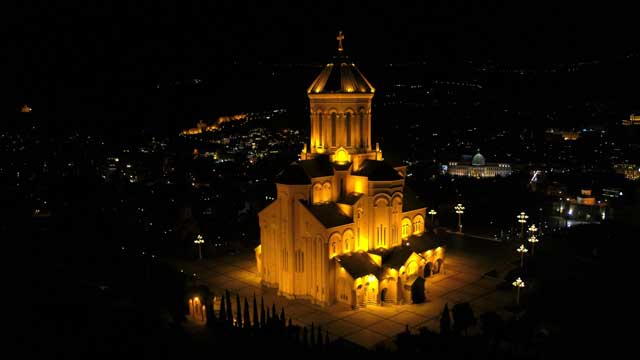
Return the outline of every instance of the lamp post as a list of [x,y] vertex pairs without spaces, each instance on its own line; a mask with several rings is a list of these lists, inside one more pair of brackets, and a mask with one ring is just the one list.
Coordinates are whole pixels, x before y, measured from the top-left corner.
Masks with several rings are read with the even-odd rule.
[[532,224],[528,229],[531,234],[534,235],[538,230],[538,228],[534,225],[536,224]]
[[438,213],[433,209],[431,209],[428,213],[430,216],[431,214],[431,223],[433,227],[434,221],[434,216]]
[[524,227],[527,221],[528,217],[529,216],[524,213],[526,212],[521,212],[517,217],[518,221],[521,225],[521,238],[524,238]]
[[461,217],[464,212],[465,208],[462,204],[458,203],[454,208],[456,213],[458,214],[459,220],[458,222],[459,232],[462,233],[462,230]]
[[532,255],[534,255],[535,244],[539,242],[539,241],[535,235],[536,234],[532,234],[529,238],[528,240],[531,244],[532,248]]
[[519,248],[516,251],[520,253],[521,259],[521,269],[523,266],[523,262],[524,254],[528,252],[528,251],[524,245],[522,243]]
[[520,289],[525,287],[525,283],[519,276],[512,284],[517,290],[516,300],[516,304],[519,305],[519,301]]
[[202,235],[198,234],[196,238],[196,240],[194,240],[194,243],[198,245],[199,255],[199,259],[202,260],[202,257],[201,246],[204,242]]

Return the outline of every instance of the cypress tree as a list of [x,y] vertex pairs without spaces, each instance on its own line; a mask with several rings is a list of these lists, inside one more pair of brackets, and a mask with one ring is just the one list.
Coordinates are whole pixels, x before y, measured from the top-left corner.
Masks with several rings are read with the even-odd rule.
[[441,335],[448,335],[451,331],[451,320],[450,313],[448,307],[448,303],[446,303],[443,310],[440,320],[440,331]]
[[318,347],[322,348],[323,344],[322,335],[322,330],[320,325],[318,328],[317,334],[317,338],[316,343],[318,346]]
[[280,321],[283,327],[286,323],[286,321],[284,307],[282,307],[280,315]]
[[255,292],[253,295],[253,326],[256,328],[260,327],[259,326],[259,318],[258,314],[257,303],[255,295]]
[[244,301],[244,320],[243,327],[246,328],[251,327],[251,322],[250,318],[249,305],[247,298],[245,296]]
[[309,343],[308,342],[308,334],[306,326],[303,329],[303,337],[302,342],[303,340],[303,346],[306,347],[307,347]]
[[292,321],[291,317],[289,317],[288,324],[288,328],[292,328]]
[[219,321],[223,323],[227,321],[226,308],[225,295],[222,295],[221,298],[221,303],[219,317]]
[[265,327],[266,323],[266,314],[264,304],[264,299],[262,295],[261,298],[261,304],[260,323],[260,327],[263,328]]
[[278,318],[276,312],[275,304],[272,304],[271,313],[270,312],[269,322],[271,325],[271,327],[275,326],[277,324],[278,320]]
[[330,341],[328,331],[325,331],[325,337],[324,344],[327,345],[331,342]]
[[231,296],[229,291],[227,290],[225,290],[226,296],[226,302],[227,318],[227,322],[231,325],[233,325],[233,314],[231,302]]
[[316,339],[315,334],[315,327],[313,322],[312,321],[311,328],[310,341],[310,345],[313,347],[315,344]]
[[240,299],[238,294],[236,294],[236,307],[237,311],[236,318],[237,327],[242,328],[242,312]]

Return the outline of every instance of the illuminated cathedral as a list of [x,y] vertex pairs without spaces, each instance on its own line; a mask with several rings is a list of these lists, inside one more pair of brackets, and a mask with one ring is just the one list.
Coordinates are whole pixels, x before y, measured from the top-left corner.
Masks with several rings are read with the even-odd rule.
[[384,160],[379,146],[371,147],[371,106],[375,89],[345,54],[342,45],[343,35],[338,36],[338,53],[323,69],[307,90],[310,103],[310,141],[304,147],[297,162],[292,163],[279,174],[276,180],[277,198],[259,213],[261,243],[256,249],[257,266],[263,285],[278,289],[278,294],[291,298],[307,299],[315,304],[328,305],[340,302],[355,308],[369,304],[422,302],[425,298],[425,279],[442,271],[444,262],[444,249],[425,229],[425,204],[405,185],[406,167],[392,165]]

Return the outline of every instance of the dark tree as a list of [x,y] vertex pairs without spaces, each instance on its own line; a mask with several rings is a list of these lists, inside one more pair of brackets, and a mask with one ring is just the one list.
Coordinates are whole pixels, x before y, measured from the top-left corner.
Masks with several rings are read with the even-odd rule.
[[292,328],[293,324],[292,326],[292,320],[293,319],[289,318],[288,323],[288,328]]
[[271,323],[272,321],[272,326],[276,324],[278,319],[276,312],[275,304],[272,304],[271,312],[270,317]]
[[233,325],[233,314],[232,309],[230,292],[227,290],[225,290],[226,296],[226,302],[227,318],[227,322],[231,325]]
[[321,326],[319,326],[317,332],[317,336],[316,343],[319,348],[322,348],[323,344],[322,334],[322,330]]
[[306,326],[303,329],[303,336],[302,342],[303,340],[303,346],[307,347],[309,345],[308,338],[308,332]]
[[227,321],[226,308],[225,294],[224,296],[223,294],[221,297],[221,303],[219,317],[219,321],[223,323]]
[[254,292],[253,299],[253,326],[256,328],[260,327],[259,326],[259,318],[258,314],[257,303],[255,295],[255,293]]
[[311,346],[315,346],[316,339],[315,334],[315,327],[313,321],[311,325],[310,343]]
[[468,302],[457,304],[452,308],[454,322],[453,327],[454,331],[458,333],[461,331],[464,331],[466,336],[468,328],[476,325],[477,321],[471,308]]
[[325,337],[324,344],[327,345],[331,342],[330,341],[328,331],[325,331]]
[[284,308],[283,306],[281,309],[280,317],[280,321],[283,326],[286,324],[286,320]]
[[492,311],[484,313],[480,316],[480,326],[484,335],[488,338],[490,344],[494,344],[495,340],[500,338],[503,334],[505,325],[503,319],[495,312]]
[[208,304],[206,304],[206,315],[207,323],[206,323],[208,327],[212,327],[215,323],[216,319],[214,309],[214,302],[212,301]]
[[240,328],[242,327],[242,312],[240,299],[238,294],[236,294],[236,310],[237,308],[236,321],[237,325],[236,326]]
[[446,303],[443,310],[440,320],[440,332],[442,335],[446,335],[450,333],[451,331],[451,317],[448,306],[448,303]]
[[261,304],[260,323],[260,327],[263,328],[265,327],[266,323],[266,313],[264,305],[264,299],[265,298],[261,297]]
[[251,326],[251,322],[249,308],[249,304],[247,299],[245,297],[244,302],[244,320],[243,327],[247,328]]

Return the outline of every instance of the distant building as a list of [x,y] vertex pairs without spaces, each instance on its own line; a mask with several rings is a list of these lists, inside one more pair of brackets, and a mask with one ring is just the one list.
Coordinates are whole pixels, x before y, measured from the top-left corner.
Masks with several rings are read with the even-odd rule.
[[32,107],[31,109],[27,104],[25,104],[21,107],[20,112],[25,113],[30,113],[32,111]]
[[628,120],[626,119],[622,121],[622,125],[625,126],[639,126],[640,124],[640,115],[637,115],[631,114],[629,119]]
[[614,170],[616,173],[624,175],[625,178],[629,180],[640,180],[640,166],[636,164],[628,164],[625,163],[621,164],[615,164],[614,166]]
[[510,164],[504,163],[487,163],[483,155],[479,153],[473,156],[472,161],[449,162],[449,164],[443,166],[443,172],[453,176],[459,176],[481,178],[494,177],[498,176],[505,177],[511,175],[512,172]]
[[605,201],[598,200],[592,193],[591,189],[583,189],[577,197],[573,198],[560,198],[560,200],[554,203],[554,210],[560,219],[560,225],[570,227],[573,225],[589,223],[598,223],[604,220],[612,218],[612,210]]
[[580,138],[581,135],[579,131],[573,130],[565,130],[550,128],[545,131],[545,133],[549,136],[553,137],[555,136],[560,137],[565,141],[574,141]]

